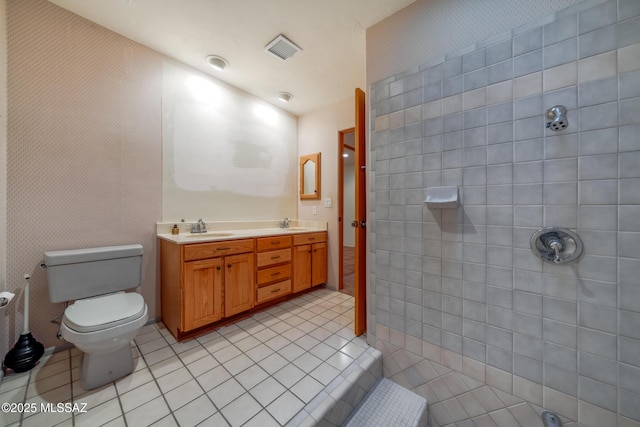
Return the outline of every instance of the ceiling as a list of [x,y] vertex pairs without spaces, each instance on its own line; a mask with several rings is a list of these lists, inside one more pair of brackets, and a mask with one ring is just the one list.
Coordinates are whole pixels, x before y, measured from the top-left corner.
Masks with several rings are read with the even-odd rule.
[[[53,3],[126,37],[206,73],[278,106],[295,115],[303,115],[340,101],[352,95],[356,86],[365,89],[365,29],[416,1],[412,0],[167,0],[48,0]],[[279,34],[283,34],[303,50],[283,62],[264,50],[265,46]],[[225,71],[216,71],[206,63],[206,55],[220,55],[231,64]],[[293,98],[287,105],[276,99],[279,92],[293,93]]]

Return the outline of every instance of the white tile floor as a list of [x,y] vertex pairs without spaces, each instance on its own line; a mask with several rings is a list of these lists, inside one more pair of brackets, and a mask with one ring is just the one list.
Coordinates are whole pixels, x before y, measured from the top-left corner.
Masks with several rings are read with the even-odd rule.
[[[161,323],[145,326],[133,344],[135,371],[131,375],[96,390],[84,391],[79,382],[81,353],[75,349],[62,351],[46,357],[31,372],[6,376],[0,387],[0,403],[8,402],[36,404],[38,410],[34,413],[0,413],[1,426],[158,426],[272,426],[285,425],[368,347],[364,339],[353,335],[353,298],[345,294],[324,289],[319,289],[197,338],[178,343]],[[87,412],[40,412],[40,402],[86,404]]]

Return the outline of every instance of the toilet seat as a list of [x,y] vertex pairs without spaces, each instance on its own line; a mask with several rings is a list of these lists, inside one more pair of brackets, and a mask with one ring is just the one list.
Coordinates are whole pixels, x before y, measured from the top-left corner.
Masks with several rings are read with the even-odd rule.
[[143,298],[140,294],[133,292],[119,292],[111,294],[90,298],[77,300],[65,310],[63,321],[69,329],[79,332],[92,332],[121,325],[137,319],[146,313],[146,306]]

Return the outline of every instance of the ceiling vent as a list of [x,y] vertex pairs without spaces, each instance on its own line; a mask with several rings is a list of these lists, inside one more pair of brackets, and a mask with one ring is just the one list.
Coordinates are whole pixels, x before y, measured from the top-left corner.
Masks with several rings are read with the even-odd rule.
[[265,47],[265,50],[283,61],[289,59],[302,49],[296,45],[291,41],[281,34],[280,34]]

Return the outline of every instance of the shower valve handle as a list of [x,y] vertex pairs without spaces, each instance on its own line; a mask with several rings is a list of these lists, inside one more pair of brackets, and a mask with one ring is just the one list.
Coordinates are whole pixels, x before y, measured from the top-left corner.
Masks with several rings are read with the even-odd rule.
[[553,260],[555,264],[559,264],[563,261],[562,260],[560,256],[560,252],[562,248],[562,244],[559,240],[553,239],[552,241],[548,243],[549,248],[553,250],[555,255]]

